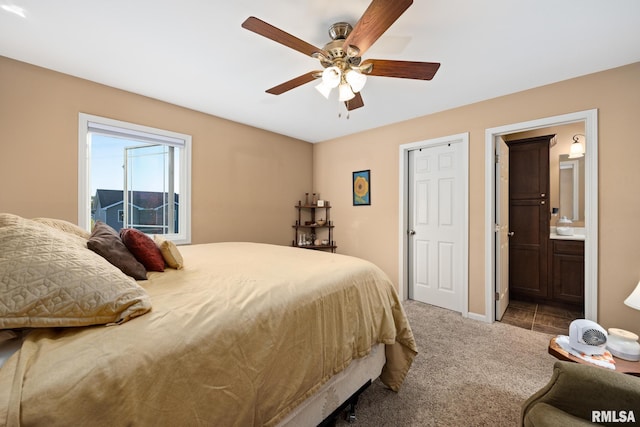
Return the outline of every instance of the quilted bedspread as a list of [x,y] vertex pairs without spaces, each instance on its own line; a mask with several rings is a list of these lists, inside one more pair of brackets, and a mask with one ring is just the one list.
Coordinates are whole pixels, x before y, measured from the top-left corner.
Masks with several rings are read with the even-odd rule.
[[148,281],[139,282],[150,296],[153,310],[122,325],[35,329],[28,334],[21,350],[12,356],[0,370],[0,424],[33,426],[75,426],[164,425],[243,426],[274,425],[331,377],[348,366],[353,359],[366,356],[377,342],[386,344],[387,362],[380,379],[395,391],[400,387],[416,353],[416,347],[411,330],[392,284],[382,271],[370,263],[353,257],[272,245],[248,243],[216,243],[180,247],[185,263],[184,269],[150,273]]

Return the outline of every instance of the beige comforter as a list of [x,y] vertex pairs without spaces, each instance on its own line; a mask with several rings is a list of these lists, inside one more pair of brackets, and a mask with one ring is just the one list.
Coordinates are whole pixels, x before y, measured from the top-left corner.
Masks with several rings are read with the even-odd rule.
[[185,262],[185,269],[150,274],[148,282],[140,282],[150,295],[153,307],[151,312],[121,325],[33,330],[20,350],[0,370],[0,424],[33,426],[77,426],[172,425],[234,426],[273,425],[354,359],[367,355],[375,343],[386,343],[387,362],[381,378],[393,390],[399,389],[416,353],[414,338],[392,284],[378,268],[368,262],[347,256],[270,245],[246,243],[219,243],[181,247]]

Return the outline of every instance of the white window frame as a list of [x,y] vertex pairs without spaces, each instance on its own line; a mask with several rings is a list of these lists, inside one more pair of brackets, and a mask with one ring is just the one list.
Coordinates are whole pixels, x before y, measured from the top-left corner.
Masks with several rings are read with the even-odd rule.
[[79,138],[78,145],[79,149],[78,166],[78,223],[80,227],[90,231],[91,223],[91,213],[90,166],[90,127],[104,127],[104,129],[124,129],[129,136],[144,140],[150,138],[158,142],[166,141],[166,143],[179,142],[181,150],[179,170],[180,201],[179,206],[179,233],[163,235],[170,240],[177,244],[191,244],[191,153],[192,137],[186,134],[155,128],[83,113],[79,113]]

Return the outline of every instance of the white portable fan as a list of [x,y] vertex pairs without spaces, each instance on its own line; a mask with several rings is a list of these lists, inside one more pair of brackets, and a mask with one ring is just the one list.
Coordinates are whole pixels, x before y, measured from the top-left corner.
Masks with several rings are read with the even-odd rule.
[[575,350],[588,355],[603,355],[606,349],[607,333],[601,326],[594,322],[586,319],[578,319],[571,322],[569,330],[569,336],[570,346]]

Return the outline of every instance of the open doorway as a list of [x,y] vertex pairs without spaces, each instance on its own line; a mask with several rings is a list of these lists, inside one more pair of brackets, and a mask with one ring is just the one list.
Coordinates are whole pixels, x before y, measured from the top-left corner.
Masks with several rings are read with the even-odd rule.
[[[584,121],[568,124],[505,135],[500,138],[500,153],[496,167],[496,191],[499,208],[496,215],[500,230],[496,236],[498,280],[500,287],[496,309],[496,320],[527,329],[555,335],[568,334],[570,322],[584,316],[584,155],[577,153],[567,160],[576,136],[584,137]],[[559,218],[563,218],[561,224],[562,236],[556,233]],[[571,168],[576,174],[575,181],[562,178],[573,178]],[[563,224],[571,220],[570,228]]]
[[496,151],[500,146],[500,141],[511,135],[523,132],[545,132],[541,129],[574,124],[583,124],[586,146],[585,162],[584,206],[585,215],[584,222],[584,317],[597,321],[597,110],[586,111],[527,122],[519,123],[486,130],[485,140],[486,168],[486,241],[486,293],[485,297],[486,307],[486,321],[491,322],[496,321],[496,314],[501,310],[499,305],[503,292],[501,294],[501,278],[499,261],[501,245],[497,237],[500,228],[499,215],[499,196],[497,192],[495,168]]

